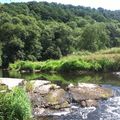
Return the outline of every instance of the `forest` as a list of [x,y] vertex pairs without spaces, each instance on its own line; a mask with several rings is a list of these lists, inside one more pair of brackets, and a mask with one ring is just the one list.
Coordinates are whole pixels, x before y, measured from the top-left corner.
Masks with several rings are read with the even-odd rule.
[[9,63],[13,63],[18,60],[41,61],[52,59],[59,59],[64,56],[75,53],[79,51],[84,51],[95,52],[99,50],[109,48],[116,47],[120,46],[120,10],[112,11],[101,8],[96,9],[88,7],[78,6],[66,5],[54,3],[40,2],[29,2],[27,3],[20,3],[0,4],[0,66],[4,67],[8,67]]

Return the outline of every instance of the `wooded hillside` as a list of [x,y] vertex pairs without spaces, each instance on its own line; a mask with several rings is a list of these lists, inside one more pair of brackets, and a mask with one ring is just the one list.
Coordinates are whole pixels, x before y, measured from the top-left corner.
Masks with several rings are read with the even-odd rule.
[[17,60],[26,60],[37,61],[51,59],[58,59],[63,56],[65,56],[74,52],[86,50],[93,52],[102,49],[114,47],[120,47],[120,11],[113,11],[107,10],[100,8],[96,9],[92,9],[89,7],[75,6],[69,5],[65,5],[53,3],[42,2],[36,3],[38,2],[29,2],[27,3],[18,3],[4,4],[0,4],[0,53],[1,57],[0,62],[4,66],[8,66],[9,62],[13,62]]

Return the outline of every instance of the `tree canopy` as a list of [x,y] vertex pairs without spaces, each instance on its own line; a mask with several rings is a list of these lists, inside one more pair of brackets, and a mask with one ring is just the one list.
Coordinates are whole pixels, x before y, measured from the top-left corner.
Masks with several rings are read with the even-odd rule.
[[120,47],[120,11],[113,11],[102,9],[104,8],[93,9],[89,7],[77,6],[58,4],[54,3],[40,2],[29,2],[27,3],[20,3],[0,4],[0,57],[0,65],[7,66],[11,62],[18,60],[26,60],[37,61],[51,59],[58,59],[63,56],[70,54],[77,51],[84,50],[92,51],[92,52],[110,47]]

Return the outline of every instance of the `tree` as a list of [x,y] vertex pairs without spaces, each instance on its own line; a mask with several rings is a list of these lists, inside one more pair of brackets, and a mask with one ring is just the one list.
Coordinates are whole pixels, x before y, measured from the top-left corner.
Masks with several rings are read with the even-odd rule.
[[[43,49],[42,51],[43,55],[42,54],[43,58],[50,58],[50,57],[51,56],[53,56],[55,57],[52,57],[51,58],[54,58],[52,59],[56,58],[60,58],[62,54],[63,56],[68,54],[71,53],[71,48],[73,44],[73,42],[71,38],[72,30],[70,27],[62,23],[59,23],[59,24],[55,22],[50,23],[47,27],[46,27],[42,33],[41,40],[41,42]],[[57,55],[56,56],[56,57],[54,56]]]
[[109,39],[110,41],[107,31],[106,26],[102,23],[94,23],[96,24],[86,26],[83,32],[82,37],[81,48],[87,50],[92,51],[96,51],[100,49],[105,49],[103,48],[109,47]]
[[2,57],[1,59],[2,55],[2,44],[0,42],[0,68],[2,65]]

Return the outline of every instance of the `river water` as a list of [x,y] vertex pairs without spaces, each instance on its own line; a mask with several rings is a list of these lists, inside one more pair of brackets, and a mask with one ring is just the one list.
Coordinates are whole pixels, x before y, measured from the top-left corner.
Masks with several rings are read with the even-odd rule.
[[103,73],[105,74],[96,73],[90,74],[92,73],[79,75],[71,74],[64,75],[56,74],[39,74],[41,73],[34,74],[36,73],[30,74],[26,73],[22,74],[14,72],[9,72],[0,70],[0,77],[11,77],[24,78],[28,80],[33,79],[47,79],[53,82],[53,83],[57,83],[57,84],[62,86],[63,87],[69,84],[70,83],[76,84],[81,82],[88,83],[93,83],[100,84],[104,87],[110,88],[113,90],[114,96],[114,97],[107,99],[109,100],[99,101],[99,105],[97,108],[93,107],[87,108],[82,108],[78,106],[80,105],[73,104],[72,107],[73,110],[68,112],[64,112],[56,113],[54,115],[47,117],[41,117],[36,120],[120,120],[120,75],[118,75],[114,73]]

